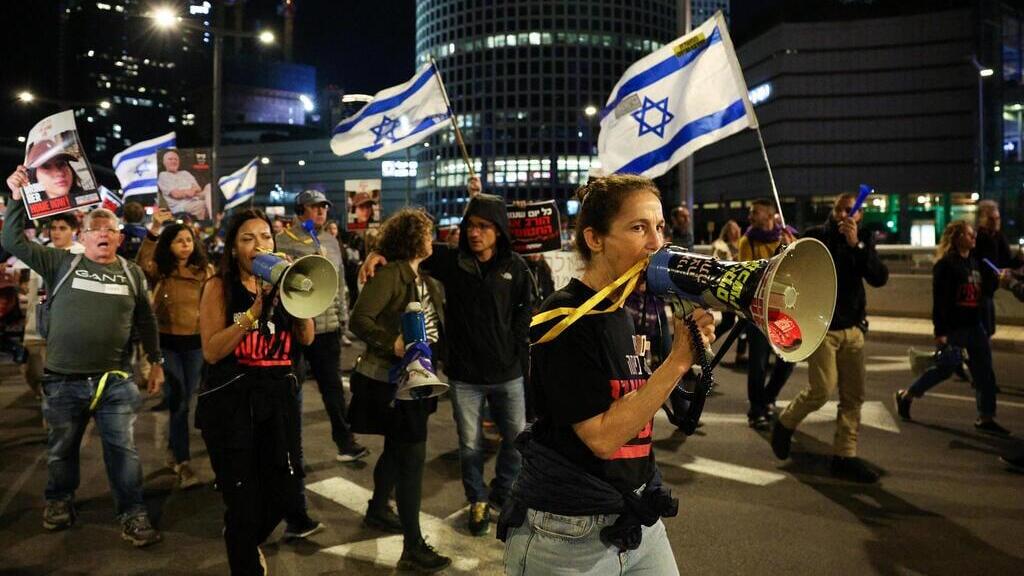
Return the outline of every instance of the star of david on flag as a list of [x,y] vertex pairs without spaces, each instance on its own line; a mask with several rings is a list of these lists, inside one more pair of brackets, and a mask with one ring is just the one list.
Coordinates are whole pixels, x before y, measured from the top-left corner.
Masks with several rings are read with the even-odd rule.
[[[668,111],[668,97],[656,102],[645,96],[641,109],[630,114],[639,124],[639,132],[638,136],[653,132],[660,138],[664,138],[665,127],[676,117]],[[655,110],[660,112],[661,116],[660,122],[652,126],[646,119],[647,112],[651,110]]]
[[601,128],[598,141],[599,157],[602,167],[610,173],[640,174],[651,178],[659,176],[699,149],[747,128],[757,128],[757,121],[723,15],[719,12],[693,31],[631,65],[614,88],[601,113]]
[[121,185],[124,198],[144,194],[154,194],[158,193],[157,182],[158,174],[157,151],[164,148],[174,148],[176,144],[176,132],[171,132],[162,136],[137,143],[127,148],[113,157],[113,167]]
[[373,159],[418,143],[435,133],[451,126],[452,115],[442,88],[439,70],[431,63],[421,67],[413,78],[403,84],[380,91],[357,113],[341,122],[332,130],[331,147],[335,154],[341,156],[361,150],[367,159]]

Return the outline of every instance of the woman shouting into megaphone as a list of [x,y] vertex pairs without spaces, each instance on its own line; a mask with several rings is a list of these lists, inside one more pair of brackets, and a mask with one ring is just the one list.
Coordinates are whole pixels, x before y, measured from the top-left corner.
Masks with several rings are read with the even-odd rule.
[[[577,192],[581,204],[576,231],[576,248],[586,265],[583,275],[549,297],[532,323],[531,374],[540,419],[516,441],[523,455],[522,468],[499,522],[499,538],[506,540],[506,574],[679,574],[661,518],[676,515],[677,501],[662,487],[652,448],[652,419],[694,361],[693,345],[706,346],[715,338],[712,315],[697,309],[687,320],[675,319],[673,348],[662,365],[651,374],[645,362],[646,338],[635,335],[633,323],[621,304],[651,254],[663,245],[664,218],[658,190],[650,179],[638,176],[616,175],[594,180]],[[589,306],[592,312],[581,315],[576,311]]]
[[264,574],[264,559],[258,547],[275,528],[296,498],[301,496],[302,468],[296,396],[299,384],[292,371],[292,351],[296,345],[309,345],[314,337],[313,319],[293,319],[280,304],[277,290],[253,273],[253,260],[258,254],[275,249],[271,225],[264,213],[250,209],[235,215],[227,227],[225,250],[219,273],[206,283],[200,303],[200,329],[203,354],[208,370],[197,403],[196,426],[200,428],[225,505],[224,534],[231,574]]

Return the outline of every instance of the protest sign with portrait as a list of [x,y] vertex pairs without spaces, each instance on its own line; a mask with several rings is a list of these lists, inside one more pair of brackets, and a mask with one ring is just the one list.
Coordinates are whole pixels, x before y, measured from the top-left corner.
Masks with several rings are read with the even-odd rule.
[[35,219],[95,205],[101,202],[93,172],[82,147],[72,111],[65,111],[45,118],[34,126],[27,137],[24,164],[28,169],[30,184],[21,190],[29,217]]
[[347,206],[347,227],[348,231],[354,231],[378,228],[381,223],[380,198],[381,192],[381,179],[363,179],[361,180],[345,180],[345,187]]
[[159,202],[164,205],[174,214],[180,217],[186,214],[197,220],[208,221],[212,213],[211,204],[211,170],[209,162],[210,156],[207,149],[188,149],[167,148],[156,151],[159,168],[157,182]]
[[513,250],[521,254],[532,254],[561,249],[560,216],[556,202],[552,200],[523,204],[508,205],[508,218]]

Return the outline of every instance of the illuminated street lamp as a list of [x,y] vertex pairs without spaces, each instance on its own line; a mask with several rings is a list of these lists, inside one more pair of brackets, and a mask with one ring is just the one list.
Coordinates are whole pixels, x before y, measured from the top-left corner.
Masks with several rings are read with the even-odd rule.
[[35,99],[35,95],[28,91],[21,91],[17,96],[18,100],[24,103],[32,103]]
[[584,108],[584,114],[588,117],[592,117],[596,115],[598,110],[597,109],[594,105],[589,105]]
[[[178,16],[174,9],[169,7],[159,7],[150,12],[149,16],[153,22],[154,26],[162,30],[170,30],[179,26],[185,28],[209,33],[213,38],[212,127],[211,160],[211,185],[214,190],[219,190],[219,165],[218,160],[221,136],[222,58],[224,37],[251,38],[258,40],[261,44],[268,45],[275,43],[275,34],[269,30],[246,32],[211,26],[200,26]],[[218,201],[219,195],[213,194],[214,202]]]

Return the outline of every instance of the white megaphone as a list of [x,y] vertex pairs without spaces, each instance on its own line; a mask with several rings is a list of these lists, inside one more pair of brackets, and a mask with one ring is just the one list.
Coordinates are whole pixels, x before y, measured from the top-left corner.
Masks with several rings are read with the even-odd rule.
[[394,380],[399,384],[395,396],[396,400],[418,400],[432,398],[442,394],[450,387],[436,376],[433,366],[431,351],[426,334],[425,316],[420,302],[409,302],[401,319],[402,333],[406,351],[402,362],[397,368],[397,374]]
[[290,263],[278,254],[266,252],[258,255],[253,259],[252,268],[254,274],[266,282],[279,286],[280,300],[286,311],[294,317],[302,319],[315,317],[328,308],[337,296],[339,285],[338,271],[328,259],[318,255],[307,255]]
[[647,290],[658,296],[674,296],[706,308],[735,311],[754,323],[767,337],[774,351],[785,361],[796,362],[806,359],[815,351],[824,339],[832,319],[836,300],[837,280],[833,261],[825,245],[814,239],[807,238],[798,240],[770,259],[744,262],[729,262],[667,246],[652,255],[646,273]]

